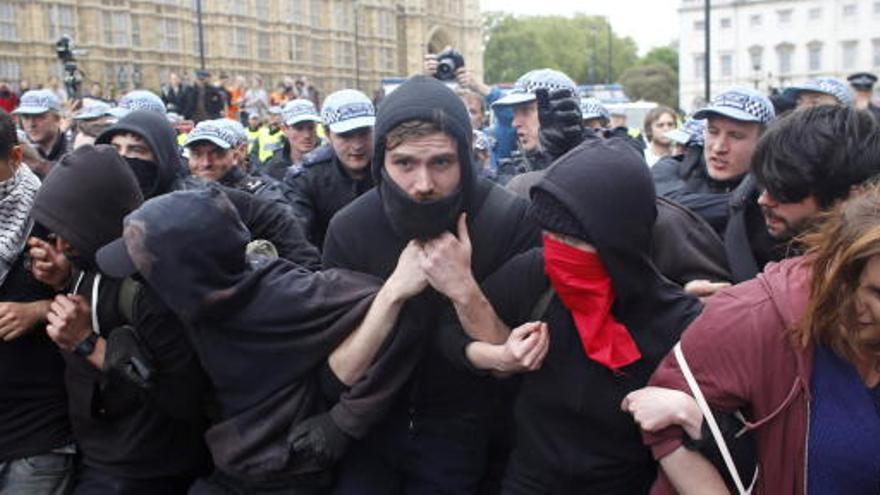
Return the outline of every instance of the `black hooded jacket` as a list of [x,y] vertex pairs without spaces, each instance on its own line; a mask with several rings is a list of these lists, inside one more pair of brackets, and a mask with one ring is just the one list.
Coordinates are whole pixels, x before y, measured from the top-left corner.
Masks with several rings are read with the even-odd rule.
[[[377,114],[372,172],[377,185],[338,213],[331,221],[324,247],[324,267],[341,267],[372,274],[384,279],[392,273],[401,252],[409,240],[422,232],[407,231],[414,222],[425,221],[424,229],[439,232],[453,229],[459,212],[465,211],[473,249],[471,268],[477,281],[482,280],[514,255],[538,244],[537,228],[525,218],[527,203],[485,179],[477,179],[470,160],[471,130],[467,111],[459,98],[444,85],[434,79],[417,76],[408,81],[383,100]],[[423,320],[422,327],[394,335],[370,373],[353,387],[331,411],[334,421],[350,435],[361,437],[374,422],[379,419],[395,399],[395,393],[409,380],[409,395],[400,402],[408,403],[413,414],[485,414],[495,386],[491,379],[477,377],[452,365],[440,348],[457,348],[461,354],[466,342],[441,343],[434,340],[454,337],[454,332],[439,332],[438,315],[452,307],[434,291],[429,289],[407,303]],[[412,120],[434,121],[457,140],[461,173],[460,198],[452,205],[453,211],[432,210],[436,205],[428,205],[425,211],[418,211],[421,205],[401,196],[384,174],[385,138],[388,132],[401,123]],[[418,349],[430,343],[424,357]],[[410,374],[418,363],[419,369],[410,381]]]
[[[119,307],[121,280],[98,275],[94,268],[96,249],[122,234],[122,218],[141,204],[142,196],[134,175],[112,148],[98,145],[82,147],[67,155],[47,175],[33,207],[34,219],[69,242],[79,253],[80,270],[74,272],[70,291],[84,296],[89,302],[98,325],[94,330],[105,339],[109,339],[117,328],[126,324],[133,326],[145,350],[155,359],[156,383],[148,390],[138,388],[116,375],[96,368],[80,356],[64,352],[70,421],[85,463],[115,476],[139,479],[167,476],[195,476],[210,464],[202,436],[207,422],[202,412],[206,382],[183,331],[181,323],[151,291],[142,291],[135,300],[133,322],[124,317]],[[114,352],[113,341],[107,340],[105,358]]]
[[[654,478],[654,464],[649,450],[642,445],[639,430],[630,416],[619,409],[625,394],[644,386],[659,361],[667,354],[688,324],[700,312],[701,304],[661,275],[650,258],[653,225],[657,215],[653,184],[641,157],[627,145],[618,140],[586,142],[563,157],[547,173],[531,194],[547,194],[561,204],[587,235],[612,280],[615,296],[612,314],[626,327],[641,352],[641,358],[616,373],[586,356],[570,312],[555,295],[539,319],[550,324],[550,350],[540,370],[525,374],[516,407],[517,441],[513,464],[526,467],[552,493],[644,493]],[[530,320],[541,294],[549,287],[541,250],[536,249],[513,260],[486,281],[483,288],[504,321],[512,327]]]
[[685,154],[663,158],[651,168],[657,194],[673,201],[689,209],[707,221],[719,235],[723,235],[728,218],[731,193],[742,181],[742,177],[726,181],[717,181],[709,177],[703,155],[703,147],[688,147]]
[[302,460],[291,459],[287,434],[300,420],[326,410],[319,391],[317,373],[333,349],[359,324],[381,282],[374,277],[345,270],[329,270],[313,273],[280,258],[254,269],[246,260],[245,247],[251,238],[230,201],[219,190],[179,191],[146,202],[142,208],[127,217],[124,240],[128,255],[146,280],[168,306],[185,321],[196,352],[213,385],[220,412],[220,421],[209,430],[206,437],[218,469],[242,479],[255,482],[282,479],[297,471]]
[[180,177],[184,170],[174,132],[163,115],[146,110],[129,113],[95,139],[97,144],[109,144],[114,135],[127,132],[140,136],[146,141],[157,161],[158,179],[156,186],[144,191],[145,200],[175,190],[197,189],[207,187],[217,187],[222,189],[237,208],[242,219],[255,238],[272,241],[281,257],[300,264],[310,269],[320,268],[320,258],[316,249],[307,242],[299,224],[291,214],[289,208],[274,198],[267,200],[244,191],[218,185],[213,185],[194,177]]

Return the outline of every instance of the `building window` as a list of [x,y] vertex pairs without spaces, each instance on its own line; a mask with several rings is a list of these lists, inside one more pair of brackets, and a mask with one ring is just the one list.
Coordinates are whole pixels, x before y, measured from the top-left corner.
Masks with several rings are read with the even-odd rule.
[[873,53],[873,67],[880,67],[880,39],[872,39]]
[[319,66],[324,64],[324,59],[325,55],[323,49],[326,42],[318,42],[318,40],[313,40],[310,44],[311,61],[313,65]]
[[244,58],[249,56],[249,46],[248,33],[246,29],[241,27],[236,27],[233,31],[233,52],[234,56]]
[[14,5],[8,2],[0,2],[0,40],[9,41],[17,41],[16,14]]
[[756,72],[761,70],[762,66],[763,48],[760,46],[753,46],[748,49],[750,59],[751,69]]
[[721,77],[732,77],[733,73],[733,56],[730,54],[722,54],[720,58]]
[[293,38],[295,46],[294,47],[294,54],[295,60],[302,62],[307,62],[308,51],[308,47],[309,39],[304,36],[294,36]]
[[822,14],[822,10],[820,7],[817,7],[809,9],[808,14],[808,18],[815,21],[820,19]]
[[808,51],[808,67],[809,71],[813,72],[817,72],[822,70],[822,42],[812,42],[807,45]]
[[295,24],[304,24],[306,20],[305,15],[305,9],[304,0],[289,0],[283,3],[288,6],[290,10],[290,21]]
[[781,25],[787,25],[791,24],[792,19],[793,15],[793,9],[785,9],[783,10],[777,10],[778,22]]
[[76,25],[74,11],[73,7],[68,5],[56,5],[47,6],[48,10],[46,17],[47,25],[47,30],[49,34],[49,39],[53,42],[63,35],[68,35],[72,37],[76,36]]
[[845,70],[851,70],[856,68],[857,58],[858,41],[846,41],[841,43],[842,51],[842,68]]
[[[240,0],[229,0],[230,7],[229,12],[234,15],[238,15],[241,16],[246,15],[247,7],[247,2]],[[204,3],[203,6],[204,9]]]
[[377,12],[378,20],[378,32],[381,37],[386,38],[391,38],[391,14],[387,11],[381,10]]
[[181,44],[181,37],[179,23],[176,19],[161,18],[157,24],[159,45],[159,49],[171,51],[179,51]]
[[133,48],[141,48],[141,40],[140,23],[138,19],[132,17],[131,22],[131,42]]
[[853,3],[843,5],[842,9],[842,13],[844,17],[852,18],[856,16],[857,12],[857,4]]
[[0,79],[11,81],[16,81],[21,79],[21,67],[19,62],[6,59],[0,59]]
[[693,56],[694,64],[694,79],[704,79],[704,74],[705,56],[702,54],[697,54]]
[[762,25],[762,16],[759,14],[752,14],[749,19],[749,23],[750,27],[754,28],[759,27]]
[[785,44],[777,47],[778,67],[778,72],[783,75],[791,73],[792,69],[792,61],[794,50],[794,46],[789,44]]
[[337,0],[334,5],[334,17],[335,17],[338,29],[344,31],[353,31],[352,15],[349,2],[342,0]]
[[383,69],[392,71],[396,69],[396,66],[394,58],[394,52],[392,48],[383,48],[382,50],[383,62]]
[[260,61],[268,61],[271,59],[270,38],[270,34],[263,32],[257,32],[257,43],[258,53],[257,55]]
[[702,31],[705,27],[705,22],[702,20],[695,20],[693,23],[693,29],[696,31]]
[[726,29],[731,27],[732,25],[732,20],[729,18],[722,18],[720,21],[720,26],[722,29]]
[[104,39],[105,44],[112,46],[127,47],[130,42],[130,33],[129,24],[130,18],[128,12],[102,12]]
[[318,28],[322,27],[322,2],[319,0],[311,0],[310,7],[310,23],[311,27]]
[[339,66],[348,68],[353,67],[353,45],[349,42],[341,42],[337,45],[336,58],[336,65]]

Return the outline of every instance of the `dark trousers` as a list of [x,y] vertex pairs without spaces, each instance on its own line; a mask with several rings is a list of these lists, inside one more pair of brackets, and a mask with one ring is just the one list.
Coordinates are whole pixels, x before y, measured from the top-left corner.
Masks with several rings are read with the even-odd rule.
[[77,471],[73,495],[182,495],[186,494],[194,480],[191,476],[169,477],[161,477],[145,479],[137,479],[117,476],[109,473],[99,468],[81,465]]
[[328,493],[330,485],[330,475],[326,472],[317,473],[313,475],[304,475],[288,481],[279,481],[256,483],[244,481],[215,470],[210,476],[197,480],[190,490],[188,495],[324,495]]
[[563,466],[549,466],[536,459],[530,458],[519,448],[512,453],[503,481],[502,495],[574,495],[591,494],[614,495],[631,495],[648,494],[656,475],[652,465],[646,465],[644,469],[636,469],[628,475],[601,480],[580,476],[565,474]]
[[454,416],[438,418],[423,418],[404,411],[391,412],[364,440],[354,444],[341,463],[340,474],[334,494],[341,495],[423,495],[447,494],[464,495],[476,493],[486,468],[489,422],[487,417]]

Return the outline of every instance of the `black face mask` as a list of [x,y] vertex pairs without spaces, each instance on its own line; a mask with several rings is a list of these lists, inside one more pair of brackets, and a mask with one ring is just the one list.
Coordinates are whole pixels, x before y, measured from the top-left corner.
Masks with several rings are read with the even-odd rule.
[[381,172],[382,178],[379,188],[383,209],[395,233],[407,240],[413,239],[424,240],[435,238],[445,231],[454,229],[459,216],[463,208],[463,194],[460,188],[448,196],[436,200],[426,201],[417,201],[413,199],[394,182],[383,168]]
[[136,176],[139,186],[145,198],[150,198],[155,195],[158,186],[159,178],[158,167],[156,163],[142,159],[125,157],[125,160]]

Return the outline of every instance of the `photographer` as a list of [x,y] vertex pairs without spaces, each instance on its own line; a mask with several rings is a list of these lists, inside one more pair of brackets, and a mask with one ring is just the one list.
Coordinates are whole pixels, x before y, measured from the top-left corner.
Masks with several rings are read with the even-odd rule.
[[[493,86],[488,86],[470,72],[467,68],[461,53],[448,46],[438,54],[427,53],[424,58],[424,70],[426,75],[431,76],[446,82],[455,81],[459,87],[458,92],[470,114],[473,128],[485,132],[494,139],[495,144],[492,151],[492,169],[497,168],[498,161],[509,157],[516,148],[516,132],[512,125],[513,113],[509,107],[503,107],[493,108],[495,118],[491,127],[487,123],[486,108],[491,107],[493,103],[504,95],[500,88]],[[441,62],[443,68],[457,66],[451,71],[441,69]]]

